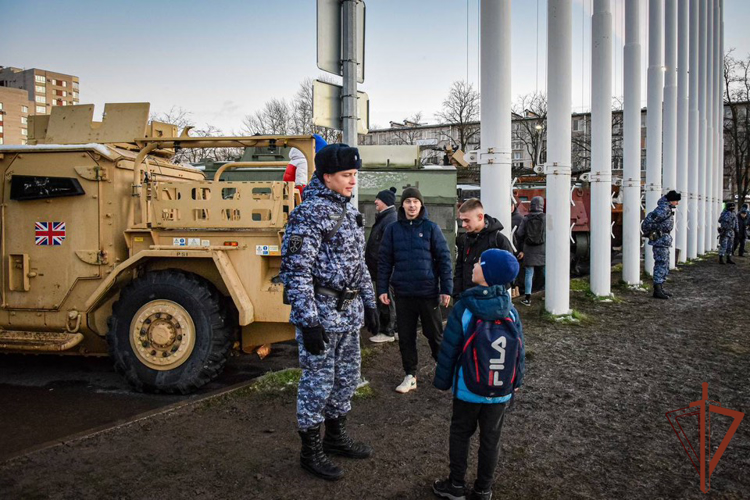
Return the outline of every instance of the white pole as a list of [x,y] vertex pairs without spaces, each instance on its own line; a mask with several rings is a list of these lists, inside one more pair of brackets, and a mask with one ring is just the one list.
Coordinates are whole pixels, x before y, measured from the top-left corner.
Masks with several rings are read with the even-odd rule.
[[[342,4],[342,36],[343,40],[342,55],[343,77],[342,100],[342,112],[343,142],[355,148],[358,142],[357,129],[357,59],[356,42],[357,38],[356,29],[356,0],[344,0]],[[350,201],[354,207],[358,207],[358,186],[355,185]]]
[[719,198],[720,176],[722,169],[721,157],[723,148],[723,144],[721,140],[723,108],[723,92],[722,88],[723,74],[723,38],[720,0],[714,0],[714,104],[714,161],[712,198],[713,198],[711,224],[712,222],[712,249],[718,249],[718,241],[715,236],[717,234],[718,218],[720,213],[718,207]]
[[706,231],[705,224],[706,218],[705,214],[706,184],[706,71],[707,54],[706,31],[707,26],[706,19],[707,10],[706,0],[700,2],[699,23],[699,65],[698,69],[699,77],[699,110],[700,118],[699,122],[698,183],[698,255],[705,255],[705,235]]
[[611,141],[612,69],[612,21],[610,0],[594,0],[594,7],[592,23],[592,116],[591,121],[592,129],[591,152],[592,163],[590,176],[591,186],[591,246],[590,255],[591,267],[590,284],[592,293],[596,296],[611,296],[611,290]]
[[570,240],[570,189],[572,86],[572,0],[548,0],[548,53],[547,60],[548,68],[547,161],[545,167],[547,192],[546,239],[547,243],[546,262],[546,282],[545,309],[554,316],[570,313],[569,300],[570,262],[569,256]]
[[640,225],[641,203],[640,198],[641,176],[641,60],[639,0],[625,0],[625,23],[624,72],[623,134],[623,280],[630,285],[638,285],[640,281]]
[[677,62],[678,84],[677,107],[677,189],[683,196],[677,212],[676,237],[675,248],[679,250],[679,264],[687,261],[687,230],[689,198],[688,193],[688,89],[688,73],[687,69],[688,53],[688,4],[686,0],[678,1],[678,42],[677,47],[678,51]]
[[720,19],[720,109],[718,121],[719,123],[719,155],[719,168],[717,174],[717,193],[716,214],[721,213],[721,206],[724,196],[723,182],[724,180],[724,156],[725,152],[724,139],[724,99],[725,83],[723,71],[724,71],[724,58],[725,54],[724,41],[724,0],[720,0],[719,21]]
[[[661,195],[662,169],[662,107],[664,76],[663,59],[664,53],[663,46],[664,6],[663,0],[649,0],[649,47],[647,105],[647,158],[646,181],[646,214],[654,210]],[[654,260],[650,245],[645,245],[645,270],[649,275],[653,275]]]
[[480,149],[478,162],[481,166],[481,198],[488,213],[498,218],[504,227],[503,233],[510,238],[511,223],[510,214],[511,191],[511,0],[486,0],[481,2],[481,41],[480,52],[481,74],[480,86],[481,100],[481,124]]
[[687,255],[688,259],[695,259],[698,254],[698,162],[699,148],[698,144],[699,132],[699,80],[698,76],[699,60],[699,0],[690,0],[689,17],[689,113],[688,140],[688,222]]
[[[666,0],[665,19],[665,75],[664,98],[663,171],[662,194],[677,189],[677,45],[677,0]],[[675,268],[675,245],[671,245],[670,250],[669,266],[671,270]],[[674,230],[671,235],[675,236]]]
[[714,202],[713,183],[715,172],[714,149],[714,107],[715,103],[714,92],[715,85],[714,74],[714,40],[715,40],[713,19],[714,15],[713,0],[707,0],[707,28],[706,91],[706,178],[706,185],[705,190],[706,194],[705,219],[705,252],[713,251],[713,239],[715,239],[713,225],[713,206]]

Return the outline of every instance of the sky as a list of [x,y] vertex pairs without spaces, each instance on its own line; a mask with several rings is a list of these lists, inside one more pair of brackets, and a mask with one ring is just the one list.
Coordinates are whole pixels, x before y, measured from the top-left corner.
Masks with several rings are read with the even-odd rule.
[[[0,65],[44,69],[80,77],[80,104],[95,103],[95,117],[100,117],[105,102],[150,102],[152,114],[162,113],[178,107],[188,111],[190,120],[199,127],[213,125],[227,134],[240,131],[243,118],[274,98],[291,100],[302,80],[327,75],[316,66],[316,0],[132,0],[116,2],[111,0],[0,0]],[[466,80],[479,90],[478,48],[478,0],[366,0],[365,81],[357,89],[368,93],[370,101],[370,126],[387,127],[390,121],[401,121],[421,111],[423,122],[433,123],[453,81]],[[512,97],[546,89],[546,0],[512,0]],[[592,0],[573,0],[573,111],[590,109],[590,61]],[[735,48],[738,56],[750,55],[750,2],[746,0],[725,0],[725,48]],[[622,95],[622,48],[624,40],[624,0],[613,0],[613,96]],[[646,99],[648,1],[641,0],[643,105]]]

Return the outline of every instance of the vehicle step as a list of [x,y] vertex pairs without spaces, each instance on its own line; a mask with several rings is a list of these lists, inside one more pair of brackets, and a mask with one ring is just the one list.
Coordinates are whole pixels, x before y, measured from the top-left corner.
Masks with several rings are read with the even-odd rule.
[[0,331],[0,350],[11,350],[34,351],[55,352],[66,351],[76,346],[82,342],[84,338],[83,334],[77,333],[41,332],[15,331]]

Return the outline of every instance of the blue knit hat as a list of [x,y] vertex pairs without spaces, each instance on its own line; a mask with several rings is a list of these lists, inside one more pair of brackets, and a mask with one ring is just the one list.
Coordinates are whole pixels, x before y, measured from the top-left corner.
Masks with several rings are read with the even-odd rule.
[[513,281],[519,273],[519,264],[517,259],[509,251],[492,248],[483,252],[480,257],[480,263],[485,280],[489,286],[498,285],[504,285]]
[[315,140],[315,152],[318,153],[324,147],[328,145],[324,138],[321,135],[317,134],[313,134],[313,136]]

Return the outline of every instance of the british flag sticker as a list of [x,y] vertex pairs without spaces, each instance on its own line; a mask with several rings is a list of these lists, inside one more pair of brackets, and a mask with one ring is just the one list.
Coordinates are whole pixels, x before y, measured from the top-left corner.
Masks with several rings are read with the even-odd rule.
[[35,244],[38,246],[60,246],[66,238],[66,222],[35,222]]

